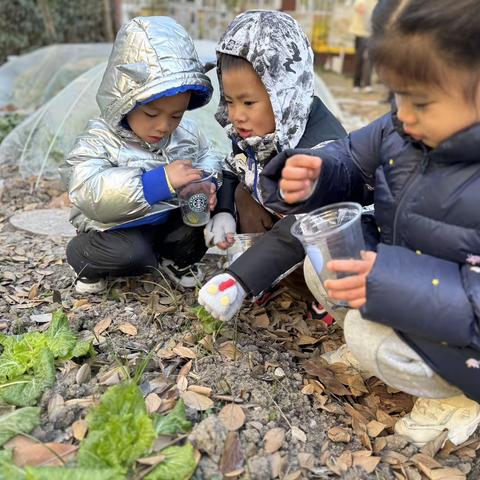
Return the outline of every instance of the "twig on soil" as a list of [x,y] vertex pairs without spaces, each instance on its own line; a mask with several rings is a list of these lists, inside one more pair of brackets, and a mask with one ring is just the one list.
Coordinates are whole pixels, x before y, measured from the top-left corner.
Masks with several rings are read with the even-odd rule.
[[277,408],[279,412],[282,416],[286,422],[290,429],[292,429],[292,425],[278,404],[271,395],[266,388],[262,386],[262,387],[265,392]]

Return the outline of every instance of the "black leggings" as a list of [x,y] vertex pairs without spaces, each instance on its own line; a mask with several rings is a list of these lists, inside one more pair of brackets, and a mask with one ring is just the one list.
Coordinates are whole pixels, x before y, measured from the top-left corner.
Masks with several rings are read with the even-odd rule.
[[170,213],[169,219],[165,223],[158,225],[152,225],[105,231],[89,231],[85,233],[80,233],[69,242],[66,249],[67,261],[79,276],[94,280],[109,276],[124,276],[139,275],[156,269],[160,258],[171,259],[178,267],[183,268],[199,261],[205,255],[206,249],[203,233],[203,227],[191,227],[184,224],[181,218],[180,210],[176,209]]

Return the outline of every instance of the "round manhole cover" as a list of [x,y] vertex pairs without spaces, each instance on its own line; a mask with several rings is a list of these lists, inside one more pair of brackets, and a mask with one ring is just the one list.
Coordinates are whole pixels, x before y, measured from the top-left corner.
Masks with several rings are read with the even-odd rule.
[[51,236],[75,237],[76,233],[75,229],[69,222],[69,209],[40,209],[20,212],[13,215],[9,218],[10,223],[16,228],[37,234]]

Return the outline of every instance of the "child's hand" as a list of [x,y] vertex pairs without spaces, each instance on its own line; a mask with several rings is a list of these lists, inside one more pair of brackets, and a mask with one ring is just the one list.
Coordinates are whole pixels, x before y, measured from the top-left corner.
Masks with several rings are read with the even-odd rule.
[[167,174],[169,180],[172,187],[176,189],[184,186],[193,181],[198,180],[202,178],[202,174],[201,170],[192,167],[192,162],[188,160],[177,160],[165,166],[165,170]]
[[288,159],[282,171],[282,178],[279,184],[280,191],[286,203],[294,203],[302,201],[308,198],[311,194],[315,184],[321,172],[322,158],[301,154],[292,156]]
[[216,188],[215,184],[212,183],[210,189],[209,207],[210,211],[213,211],[215,208],[217,204]]
[[211,218],[204,229],[204,235],[207,248],[214,245],[223,250],[229,248],[234,242],[234,235],[236,231],[236,220],[229,212],[220,212]]
[[347,301],[350,307],[358,309],[366,303],[366,279],[373,267],[376,257],[376,252],[367,251],[362,253],[362,260],[334,260],[327,263],[327,269],[338,272],[349,272],[355,274],[338,280],[327,280],[324,285],[330,298],[333,299]]

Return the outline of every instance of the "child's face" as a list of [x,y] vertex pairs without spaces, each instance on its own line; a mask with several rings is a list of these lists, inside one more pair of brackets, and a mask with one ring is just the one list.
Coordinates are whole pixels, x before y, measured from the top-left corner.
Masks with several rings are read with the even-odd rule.
[[476,102],[466,98],[461,80],[452,76],[448,81],[448,92],[438,87],[417,84],[411,87],[394,90],[398,109],[398,118],[403,124],[405,132],[433,149],[456,133],[480,121],[480,89],[477,88]]
[[127,115],[127,119],[131,129],[137,136],[148,143],[153,144],[158,143],[162,138],[171,134],[178,126],[188,106],[190,99],[190,92],[186,92],[172,96],[160,98],[149,103],[138,107]]
[[251,66],[243,66],[239,68],[232,68],[222,72],[222,84],[227,105],[229,121],[233,124],[238,134],[243,138],[247,138],[251,136],[262,136],[275,132],[275,119],[268,93],[260,78]]

